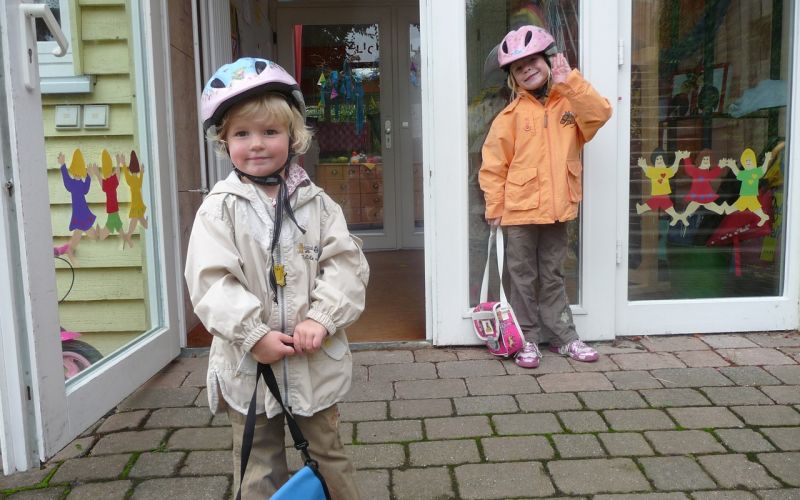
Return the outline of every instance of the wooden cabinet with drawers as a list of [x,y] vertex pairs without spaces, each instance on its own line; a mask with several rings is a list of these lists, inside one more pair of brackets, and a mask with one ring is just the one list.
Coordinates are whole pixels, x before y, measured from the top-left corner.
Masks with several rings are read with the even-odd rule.
[[382,225],[383,221],[383,173],[381,164],[347,163],[320,163],[316,172],[316,184],[325,190],[328,195],[341,205],[348,224],[359,224]]

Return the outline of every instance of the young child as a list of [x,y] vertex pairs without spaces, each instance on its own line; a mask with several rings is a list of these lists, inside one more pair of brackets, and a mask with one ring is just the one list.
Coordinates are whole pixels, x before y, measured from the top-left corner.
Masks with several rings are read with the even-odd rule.
[[[245,417],[256,382],[257,362],[271,364],[287,409],[291,410],[310,445],[309,453],[316,461],[334,499],[359,498],[352,467],[339,437],[337,402],[350,390],[352,358],[344,328],[358,318],[364,307],[369,270],[358,239],[350,235],[340,206],[311,181],[294,160],[307,149],[311,136],[304,123],[305,106],[298,84],[283,68],[265,59],[243,58],[221,67],[206,84],[201,99],[201,114],[207,134],[221,153],[231,158],[233,172],[213,188],[197,212],[189,244],[185,276],[195,312],[213,336],[207,378],[210,411],[226,411],[233,427],[234,493],[239,489],[239,463]],[[288,478],[284,437],[284,420],[278,401],[259,383],[258,413],[252,450],[242,488],[242,499],[269,498]]]
[[571,70],[564,55],[557,52],[554,39],[546,30],[533,26],[524,26],[506,35],[498,48],[498,63],[508,72],[507,83],[512,92],[512,100],[493,121],[482,150],[482,164],[478,179],[486,201],[485,217],[490,225],[501,225],[507,229],[506,263],[509,277],[510,301],[527,341],[514,361],[523,368],[536,368],[541,360],[537,342],[550,341],[550,350],[580,361],[596,361],[598,353],[578,339],[566,293],[563,266],[567,250],[567,222],[576,218],[582,194],[580,156],[582,147],[611,116],[611,106],[576,70]]

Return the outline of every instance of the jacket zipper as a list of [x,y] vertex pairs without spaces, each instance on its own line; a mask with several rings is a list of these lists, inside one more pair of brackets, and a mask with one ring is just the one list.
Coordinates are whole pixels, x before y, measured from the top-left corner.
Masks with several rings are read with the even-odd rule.
[[[286,307],[284,297],[284,292],[283,287],[279,285],[277,288],[278,297],[281,332],[286,333]],[[288,385],[288,361],[285,356],[282,361],[283,363],[283,376],[284,390],[281,396],[286,407],[290,409],[288,395],[289,388]],[[282,264],[282,256],[280,239],[277,243],[277,262]]]
[[554,220],[558,222],[556,211],[554,183],[555,178],[553,173],[552,162],[552,146],[548,129],[547,131],[548,123],[548,111],[546,105],[544,105],[544,121],[543,119],[544,127],[543,133],[544,132],[546,136],[547,144],[548,163],[550,171],[550,181],[553,186],[553,196],[551,196],[553,215]]

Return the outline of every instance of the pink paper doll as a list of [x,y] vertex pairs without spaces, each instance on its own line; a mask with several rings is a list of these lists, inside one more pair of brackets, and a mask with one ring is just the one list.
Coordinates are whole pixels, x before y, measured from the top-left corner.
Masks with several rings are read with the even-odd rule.
[[711,183],[722,175],[722,169],[719,165],[712,167],[712,150],[704,149],[697,153],[696,160],[700,163],[696,167],[688,157],[684,162],[684,171],[692,180],[689,192],[684,198],[688,203],[687,207],[683,214],[682,218],[686,219],[696,211],[701,206],[715,213],[719,214],[723,213],[727,204],[724,202],[720,205],[715,202],[719,197]]

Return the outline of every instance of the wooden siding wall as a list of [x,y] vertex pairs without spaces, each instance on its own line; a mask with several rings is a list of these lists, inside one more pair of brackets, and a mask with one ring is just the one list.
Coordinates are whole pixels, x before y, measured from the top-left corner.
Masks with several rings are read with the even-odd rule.
[[[95,84],[90,94],[52,94],[43,96],[44,131],[48,174],[48,190],[52,208],[52,221],[55,246],[66,243],[70,236],[71,199],[62,182],[57,157],[61,151],[66,155],[68,166],[74,148],[80,148],[87,163],[100,163],[100,151],[105,148],[112,154],[122,153],[128,158],[131,150],[135,150],[145,164],[145,182],[149,182],[150,165],[146,163],[147,155],[141,154],[137,134],[134,63],[132,57],[130,4],[125,0],[72,0],[76,31],[72,36],[72,42],[78,44],[82,74],[95,76]],[[91,240],[84,236],[75,254],[80,266],[75,268],[74,283],[67,297],[59,306],[60,322],[65,329],[83,333],[82,338],[106,355],[149,328],[146,300],[146,279],[143,244],[149,230],[143,231],[140,226],[133,238],[134,247],[122,249],[120,235],[110,235],[105,241]],[[73,130],[57,130],[55,126],[55,106],[62,104],[109,104],[108,128],[100,130],[81,128]],[[86,200],[97,219],[96,224],[102,227],[106,223],[105,195],[94,177]],[[123,229],[127,231],[130,192],[121,173],[118,193]],[[66,264],[56,260],[59,299],[66,294],[73,275]],[[149,205],[146,216],[153,213]]]

